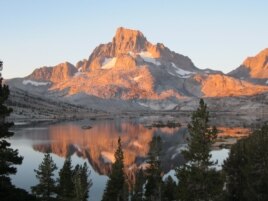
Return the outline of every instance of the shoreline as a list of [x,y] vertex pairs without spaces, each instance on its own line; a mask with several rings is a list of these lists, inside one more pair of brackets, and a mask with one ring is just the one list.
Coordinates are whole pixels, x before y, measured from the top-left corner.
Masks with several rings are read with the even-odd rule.
[[[16,131],[17,130],[22,128],[43,126],[67,122],[74,122],[78,121],[87,120],[91,122],[96,121],[110,120],[113,121],[117,119],[127,120],[136,119],[140,121],[139,123],[145,127],[149,129],[153,129],[170,128],[169,125],[170,121],[176,122],[176,124],[180,124],[180,126],[172,127],[173,129],[180,128],[187,128],[187,122],[189,122],[191,113],[189,112],[171,112],[163,111],[160,113],[153,112],[147,113],[132,113],[134,112],[126,113],[121,113],[120,115],[106,114],[91,115],[78,117],[60,118],[56,119],[52,118],[40,119],[35,119],[25,118],[15,119],[14,125],[12,130]],[[240,139],[246,137],[251,133],[251,129],[250,125],[246,126],[241,124],[239,125],[222,125],[220,121],[218,126],[216,122],[214,122],[219,131],[217,138],[215,142],[212,146],[212,150],[217,150],[221,149],[226,148],[228,149]],[[153,126],[159,120],[162,122],[161,127]],[[212,115],[212,119],[215,118],[215,114]],[[221,115],[218,112],[217,115]],[[152,125],[150,128],[148,125]],[[12,118],[9,119],[11,122]]]

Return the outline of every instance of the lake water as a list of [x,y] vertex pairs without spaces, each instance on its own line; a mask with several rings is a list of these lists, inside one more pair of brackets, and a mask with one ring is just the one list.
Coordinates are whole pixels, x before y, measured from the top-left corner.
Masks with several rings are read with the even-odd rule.
[[[128,175],[131,179],[134,170],[144,165],[145,158],[148,151],[148,145],[154,135],[160,135],[163,141],[163,149],[162,164],[165,172],[171,174],[175,172],[170,170],[184,162],[180,152],[185,147],[186,137],[186,128],[147,128],[142,124],[140,119],[125,120],[119,119],[114,120],[103,120],[93,121],[87,120],[72,122],[66,122],[48,125],[29,126],[25,126],[15,129],[15,135],[11,139],[12,147],[19,150],[19,154],[24,157],[23,164],[17,167],[18,171],[16,175],[12,176],[12,180],[15,185],[26,190],[30,191],[31,186],[35,185],[37,181],[35,177],[34,169],[37,169],[43,158],[45,152],[51,152],[53,158],[59,170],[61,168],[67,153],[72,153],[71,157],[73,166],[87,162],[91,171],[91,178],[93,182],[93,186],[90,190],[90,200],[96,201],[101,200],[102,194],[108,177],[106,176],[110,169],[110,164],[114,159],[113,154],[117,146],[117,140],[120,135],[124,152],[126,170],[130,172]],[[212,151],[213,159],[219,159],[219,166],[223,160],[228,154],[228,150]],[[92,129],[82,129],[82,126],[92,125]]]

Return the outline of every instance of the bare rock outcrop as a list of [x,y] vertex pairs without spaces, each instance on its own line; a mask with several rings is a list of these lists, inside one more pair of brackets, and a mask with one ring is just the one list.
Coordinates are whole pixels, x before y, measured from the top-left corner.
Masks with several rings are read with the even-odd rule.
[[52,73],[51,77],[51,81],[57,83],[55,82],[60,82],[68,80],[77,72],[77,69],[71,64],[67,62],[63,63],[62,63],[54,67]]
[[77,69],[71,64],[67,62],[65,62],[52,67],[42,67],[35,70],[34,70],[32,74],[26,77],[28,79],[36,81],[44,81],[56,83],[68,80],[77,72]]
[[206,76],[204,80],[201,81],[201,90],[205,97],[220,97],[239,96],[243,96],[259,94],[260,93],[268,90],[268,87],[264,86],[255,85],[251,83],[241,80],[236,79],[231,77],[219,74],[213,74],[215,75],[210,75]]
[[38,68],[33,71],[33,73],[26,77],[28,79],[42,81],[50,81],[50,79],[52,75],[53,68],[51,67],[40,67],[42,68]]
[[236,69],[230,72],[229,75],[240,79],[247,80],[254,83],[263,84],[267,85],[268,83],[268,47],[260,52],[255,56],[251,57],[249,57],[243,62],[241,66],[240,66]]
[[123,53],[124,54],[128,52],[140,52],[146,49],[148,45],[150,45],[147,40],[144,36],[140,31],[127,29],[121,27],[117,29],[115,37],[113,38],[112,47],[113,56],[117,56]]
[[119,69],[119,68],[123,70],[127,70],[134,69],[137,67],[137,63],[135,59],[129,55],[122,55],[118,56],[118,57],[116,61],[115,66],[115,67]]

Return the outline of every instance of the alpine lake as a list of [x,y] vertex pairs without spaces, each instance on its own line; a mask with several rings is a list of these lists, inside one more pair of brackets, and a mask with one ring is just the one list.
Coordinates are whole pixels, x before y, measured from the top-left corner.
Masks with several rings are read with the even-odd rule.
[[[146,166],[146,158],[149,148],[149,143],[154,135],[159,135],[162,139],[162,156],[161,160],[164,173],[164,180],[169,174],[176,180],[174,168],[185,162],[180,152],[187,146],[187,122],[189,122],[189,115],[187,117],[177,118],[175,122],[173,117],[168,116],[145,116],[124,118],[120,117],[95,119],[95,118],[74,121],[46,122],[31,124],[20,122],[15,122],[15,126],[12,128],[14,135],[10,140],[13,149],[18,149],[20,155],[24,157],[22,165],[17,166],[17,174],[11,176],[13,184],[30,192],[32,186],[36,185],[37,181],[34,170],[37,169],[42,160],[45,153],[50,152],[54,161],[60,170],[68,153],[71,155],[72,165],[87,163],[91,172],[89,177],[92,179],[93,185],[90,190],[89,196],[91,200],[97,201],[101,200],[111,166],[111,164],[114,160],[114,152],[117,147],[117,141],[120,136],[124,153],[124,162],[128,178],[133,178],[135,170]],[[219,161],[215,168],[220,169],[225,158],[228,157],[229,150],[228,148],[240,138],[247,135],[250,131],[249,129],[233,125],[227,126],[221,122],[215,123],[220,131],[219,136],[211,151],[213,161]],[[58,177],[58,172],[56,172],[54,177]]]

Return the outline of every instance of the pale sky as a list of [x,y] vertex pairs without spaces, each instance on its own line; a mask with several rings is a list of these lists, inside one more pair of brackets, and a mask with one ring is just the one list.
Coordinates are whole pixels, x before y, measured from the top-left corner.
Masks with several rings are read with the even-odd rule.
[[268,47],[268,0],[227,0],[221,1],[211,0],[115,0],[0,0],[0,58],[4,63],[3,78],[23,77],[31,73],[35,68],[43,66],[52,66],[65,61],[75,64],[78,60],[87,59],[97,45],[111,41],[116,29],[122,26],[128,28],[140,30],[147,38],[152,43],[160,42],[172,50],[191,58],[195,65],[200,68],[209,68],[228,72],[239,66],[247,56],[251,56]]

